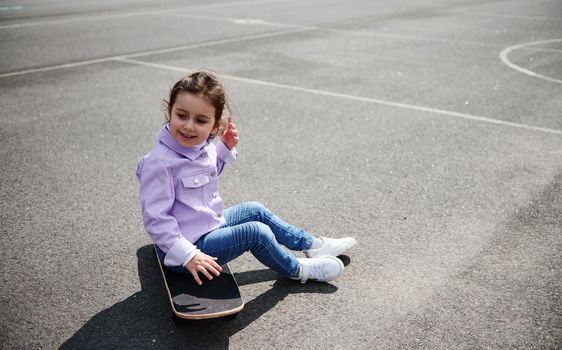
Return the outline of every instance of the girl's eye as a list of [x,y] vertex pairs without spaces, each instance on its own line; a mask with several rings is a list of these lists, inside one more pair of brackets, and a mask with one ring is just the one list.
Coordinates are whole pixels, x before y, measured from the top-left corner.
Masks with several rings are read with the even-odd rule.
[[178,114],[178,118],[181,120],[187,119],[186,118],[186,116],[182,114]]
[[203,124],[207,123],[207,120],[205,119],[197,119],[197,121],[198,123]]

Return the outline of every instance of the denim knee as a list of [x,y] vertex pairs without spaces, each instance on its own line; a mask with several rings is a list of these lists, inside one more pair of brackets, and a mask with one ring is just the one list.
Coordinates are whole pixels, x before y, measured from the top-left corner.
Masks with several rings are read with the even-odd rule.
[[264,212],[268,210],[266,208],[262,203],[258,202],[254,202],[256,201],[252,202],[247,202],[246,204],[251,212],[252,214],[253,215],[261,217]]
[[256,226],[255,237],[254,235],[255,243],[255,244],[260,243],[264,246],[269,246],[274,242],[276,241],[275,236],[271,230],[269,226],[260,222],[254,222],[252,223]]

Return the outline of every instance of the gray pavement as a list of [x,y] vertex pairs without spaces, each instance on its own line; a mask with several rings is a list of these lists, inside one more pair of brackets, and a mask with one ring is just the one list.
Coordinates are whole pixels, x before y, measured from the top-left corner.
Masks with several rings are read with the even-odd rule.
[[[301,1],[50,1],[18,1],[0,5],[0,219],[2,263],[0,345],[4,349],[561,349],[562,343],[562,5],[558,0],[516,1]],[[288,221],[319,235],[356,237],[358,244],[347,256],[344,276],[330,284],[311,283],[303,285],[283,279],[246,254],[231,263],[247,305],[236,319],[206,321],[177,326],[172,321],[162,281],[141,221],[135,172],[138,159],[151,148],[163,119],[161,103],[171,85],[189,69],[208,67],[222,74],[234,105],[241,136],[238,161],[221,176],[221,193],[227,205],[256,199]]]

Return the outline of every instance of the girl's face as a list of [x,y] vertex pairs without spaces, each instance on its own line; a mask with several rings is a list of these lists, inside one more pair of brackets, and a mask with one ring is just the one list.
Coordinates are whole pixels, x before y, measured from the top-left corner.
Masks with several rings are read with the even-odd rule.
[[215,133],[219,130],[219,122],[215,122],[215,108],[204,97],[185,92],[179,92],[172,108],[170,118],[170,130],[173,137],[177,140],[179,144],[185,147],[192,147],[204,143],[212,132]]

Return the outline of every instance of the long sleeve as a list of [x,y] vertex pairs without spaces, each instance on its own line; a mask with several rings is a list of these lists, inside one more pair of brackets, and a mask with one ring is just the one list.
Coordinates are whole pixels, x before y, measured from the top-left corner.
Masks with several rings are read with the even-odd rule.
[[140,198],[144,225],[146,230],[154,242],[166,253],[165,265],[172,266],[184,265],[200,251],[182,235],[179,229],[178,223],[171,213],[175,197],[174,183],[171,165],[165,160],[159,159],[148,161],[143,160],[138,164],[137,175],[140,185]]
[[223,142],[219,141],[216,145],[217,159],[217,168],[218,174],[222,173],[225,164],[232,163],[237,157],[237,152],[236,148],[229,150]]

